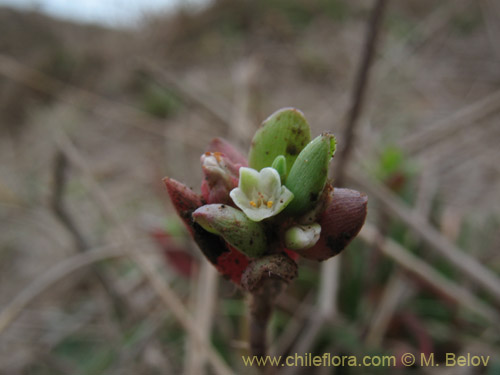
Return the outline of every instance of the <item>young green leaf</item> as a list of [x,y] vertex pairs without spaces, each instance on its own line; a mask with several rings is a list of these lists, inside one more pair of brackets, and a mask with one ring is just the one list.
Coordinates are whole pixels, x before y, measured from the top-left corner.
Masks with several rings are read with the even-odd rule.
[[282,184],[285,181],[286,177],[287,170],[286,163],[286,158],[282,155],[278,155],[275,159],[272,164],[272,168],[273,168],[279,173]]
[[209,232],[220,236],[231,245],[243,253],[250,257],[257,257],[262,255],[267,249],[267,239],[262,225],[249,219],[243,212],[230,206],[219,204],[210,204],[198,208],[192,215],[195,222]]
[[310,128],[302,113],[298,110],[293,108],[285,108],[276,112],[266,119],[256,133],[253,139],[249,154],[249,166],[258,171],[266,167],[270,167],[277,156],[282,155],[286,158],[287,175],[301,150],[310,142]]
[[285,210],[286,213],[293,215],[301,215],[313,208],[321,194],[326,183],[329,163],[335,151],[335,137],[329,133],[323,133],[308,144],[299,155],[295,163],[292,167],[288,175],[285,185],[294,195],[294,199],[290,203]]

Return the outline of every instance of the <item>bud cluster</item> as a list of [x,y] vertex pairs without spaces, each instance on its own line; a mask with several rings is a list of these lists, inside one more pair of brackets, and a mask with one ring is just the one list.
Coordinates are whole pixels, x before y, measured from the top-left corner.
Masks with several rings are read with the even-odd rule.
[[[291,263],[299,256],[319,261],[325,260],[341,252],[357,234],[363,225],[366,216],[367,196],[351,189],[334,189],[328,178],[329,164],[335,153],[336,143],[334,134],[324,133],[311,140],[309,125],[301,112],[293,108],[286,108],[276,112],[263,122],[252,140],[248,160],[228,143],[218,138],[213,140],[201,160],[204,177],[200,196],[182,184],[170,178],[164,179],[173,204],[205,256],[214,264],[221,273],[238,284],[246,285],[242,278],[249,265],[258,261],[264,264],[286,257]],[[287,280],[292,276],[278,273],[277,276]]]

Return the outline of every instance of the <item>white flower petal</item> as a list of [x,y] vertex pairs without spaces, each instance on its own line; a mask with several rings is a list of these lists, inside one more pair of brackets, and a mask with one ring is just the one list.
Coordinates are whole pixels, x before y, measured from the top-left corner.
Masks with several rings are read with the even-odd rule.
[[260,178],[258,184],[258,190],[268,197],[275,196],[281,186],[281,182],[279,174],[274,168],[263,168],[260,172]]
[[282,186],[280,190],[280,194],[278,194],[278,197],[275,202],[274,201],[276,207],[275,208],[276,214],[280,212],[293,200],[294,196],[294,194],[288,189],[284,186]]
[[245,167],[241,167],[239,173],[240,173],[239,182],[239,186],[238,186],[247,197],[250,198],[256,188],[258,187],[260,178],[261,178],[260,173],[253,169]]
[[240,174],[239,187],[231,190],[230,195],[235,204],[253,221],[260,221],[276,215],[283,210],[294,197],[293,193],[284,186],[282,186],[279,174],[274,168],[263,168],[259,173],[251,168],[241,167]]
[[243,191],[239,188],[235,188],[230,192],[230,196],[236,205],[237,206],[244,211],[249,208],[254,208],[250,205],[250,201]]

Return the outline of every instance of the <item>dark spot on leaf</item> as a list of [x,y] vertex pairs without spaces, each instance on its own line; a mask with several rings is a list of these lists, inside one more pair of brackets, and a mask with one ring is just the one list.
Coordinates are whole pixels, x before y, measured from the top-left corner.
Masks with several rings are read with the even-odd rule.
[[297,155],[299,152],[296,146],[297,145],[292,144],[288,144],[287,149],[286,147],[286,152],[290,155]]
[[309,198],[311,202],[313,202],[317,201],[318,197],[318,193],[312,193],[312,191],[309,195]]

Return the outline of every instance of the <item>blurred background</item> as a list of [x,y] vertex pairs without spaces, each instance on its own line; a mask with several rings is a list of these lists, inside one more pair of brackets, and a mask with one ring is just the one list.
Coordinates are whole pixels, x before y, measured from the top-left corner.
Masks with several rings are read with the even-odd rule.
[[[167,174],[199,191],[201,176],[199,158],[212,136],[225,137],[246,153],[254,131],[265,118],[279,108],[292,106],[303,110],[315,136],[323,131],[334,131],[342,148],[373,3],[361,0],[151,1],[40,1],[0,0],[0,374],[183,374],[256,373],[242,364],[241,355],[248,354],[245,297],[233,284],[218,277],[186,235],[169,202],[161,180]],[[385,10],[362,109],[356,122],[351,155],[342,184],[369,194],[368,220],[359,237],[338,258],[323,264],[300,260],[298,278],[280,298],[271,323],[271,352],[276,354],[399,355],[404,352],[434,354],[436,363],[443,364],[447,353],[491,356],[487,367],[405,367],[399,362],[394,368],[281,368],[282,374],[365,374],[369,373],[462,374],[499,374],[500,273],[500,4],[494,0],[390,1]],[[209,338],[210,345],[201,345],[195,333]]]

